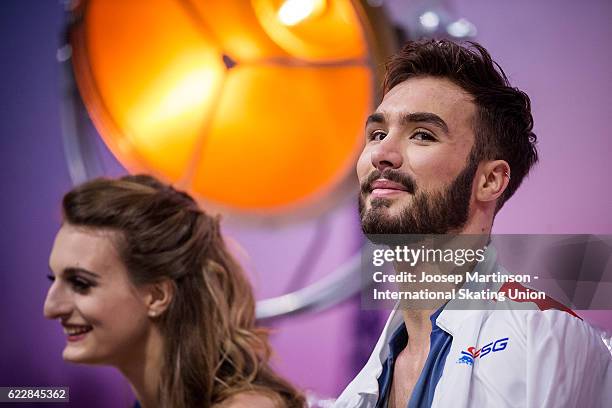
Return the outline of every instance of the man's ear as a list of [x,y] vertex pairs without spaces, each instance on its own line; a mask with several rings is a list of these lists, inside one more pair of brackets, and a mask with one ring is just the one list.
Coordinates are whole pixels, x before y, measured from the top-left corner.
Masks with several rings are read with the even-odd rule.
[[478,170],[479,176],[477,179],[476,190],[476,200],[483,202],[489,202],[499,199],[507,187],[510,179],[510,168],[507,162],[503,160],[494,160],[481,163]]
[[168,278],[153,284],[147,285],[145,298],[146,306],[148,310],[148,315],[151,317],[157,317],[163,314],[169,306],[174,296],[175,288],[174,282]]

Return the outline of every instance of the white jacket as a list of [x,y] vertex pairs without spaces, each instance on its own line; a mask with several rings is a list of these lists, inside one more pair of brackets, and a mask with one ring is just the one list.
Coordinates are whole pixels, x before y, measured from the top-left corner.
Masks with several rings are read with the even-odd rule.
[[[549,407],[612,408],[612,357],[599,332],[587,323],[568,312],[558,309],[539,310],[542,305],[530,304],[532,310],[513,310],[512,301],[508,300],[496,303],[493,310],[451,310],[450,304],[441,312],[436,321],[437,325],[452,336],[451,348],[445,363],[443,373],[437,385],[432,408],[495,407],[519,407],[538,408]],[[335,402],[334,408],[374,408],[378,397],[378,378],[389,352],[389,341],[396,328],[402,324],[402,314],[396,309],[391,314],[371,356],[365,366]],[[478,266],[483,273],[499,267],[495,261],[495,250],[488,248],[486,261]]]

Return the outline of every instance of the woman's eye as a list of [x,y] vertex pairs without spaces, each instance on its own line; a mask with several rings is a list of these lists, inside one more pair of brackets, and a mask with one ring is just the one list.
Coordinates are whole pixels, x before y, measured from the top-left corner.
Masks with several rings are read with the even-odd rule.
[[86,291],[92,287],[93,285],[88,281],[84,279],[77,277],[73,277],[69,279],[70,283],[76,291],[82,292]]
[[47,278],[50,282],[54,282],[55,280],[55,276],[53,274],[49,274],[48,273]]
[[379,141],[383,140],[386,136],[387,135],[386,132],[378,130],[377,131],[373,131],[369,136],[369,140],[374,141]]
[[420,131],[418,132],[416,132],[412,137],[412,139],[420,141],[435,141],[436,139],[434,136],[429,133]]

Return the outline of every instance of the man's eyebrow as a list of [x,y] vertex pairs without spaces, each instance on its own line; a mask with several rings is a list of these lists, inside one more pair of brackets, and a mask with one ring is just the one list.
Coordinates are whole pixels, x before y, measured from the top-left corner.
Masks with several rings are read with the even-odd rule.
[[374,123],[384,123],[386,122],[384,114],[380,113],[374,113],[370,115],[369,115],[366,121],[365,127],[366,125],[366,128],[369,124]]
[[440,128],[447,133],[449,132],[448,126],[444,120],[436,114],[428,112],[415,112],[413,113],[407,113],[402,115],[401,121],[402,125],[406,126],[411,123],[418,122],[422,122],[431,124]]

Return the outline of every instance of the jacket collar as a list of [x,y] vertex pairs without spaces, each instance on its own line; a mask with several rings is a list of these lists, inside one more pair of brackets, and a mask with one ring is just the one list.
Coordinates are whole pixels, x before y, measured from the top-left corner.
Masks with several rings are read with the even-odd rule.
[[[473,300],[471,301],[452,299],[445,307],[436,320],[436,324],[452,336],[456,333],[466,319],[474,317],[478,314],[482,315],[490,309],[490,300]],[[474,267],[474,271],[476,271],[483,275],[488,275],[493,273],[500,269],[497,260],[497,252],[493,246],[489,245],[486,250],[484,260],[480,262]],[[498,290],[500,285],[496,283],[485,283],[467,282],[462,287],[473,292],[483,290]]]
[[[362,370],[348,387],[345,393],[378,395],[378,378],[382,372],[383,364],[389,353],[389,341],[394,332],[403,322],[403,315],[396,304],[388,319],[371,356]],[[488,313],[485,303],[490,302],[485,300],[479,301],[473,301],[466,305],[465,301],[454,299],[447,304],[437,318],[436,323],[439,327],[454,337],[457,331],[466,319],[474,317]],[[486,248],[484,260],[476,265],[474,269],[482,274],[493,273],[497,267],[497,254],[495,248],[490,245]],[[471,290],[494,289],[491,284],[466,283],[464,287]],[[459,308],[458,302],[463,302]]]

